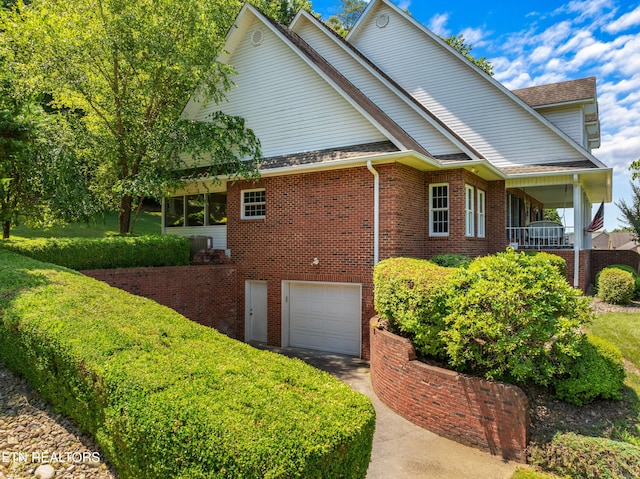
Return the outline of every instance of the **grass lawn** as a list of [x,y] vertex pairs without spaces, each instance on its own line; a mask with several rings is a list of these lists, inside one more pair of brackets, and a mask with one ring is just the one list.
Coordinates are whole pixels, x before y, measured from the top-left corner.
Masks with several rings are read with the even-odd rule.
[[[60,226],[56,226],[44,229],[34,229],[23,226],[12,227],[10,239],[50,238],[55,237],[61,238],[80,237],[101,237],[118,235],[118,216],[116,212],[106,214],[104,217],[97,217],[93,222],[87,223],[72,223],[68,225]],[[134,227],[134,234],[138,235],[161,234],[161,213],[144,211],[140,213]]]

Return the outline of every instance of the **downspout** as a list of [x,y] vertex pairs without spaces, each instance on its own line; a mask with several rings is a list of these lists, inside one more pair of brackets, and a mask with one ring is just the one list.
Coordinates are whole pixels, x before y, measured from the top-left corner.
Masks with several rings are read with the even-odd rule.
[[371,160],[367,160],[367,166],[368,170],[373,174],[374,178],[374,266],[378,264],[379,260],[379,173],[373,168]]
[[583,237],[582,224],[583,226],[582,215],[582,190],[578,179],[578,175],[574,173],[573,180],[573,195],[574,217],[574,277],[573,286],[578,289],[579,285],[580,250],[582,249]]

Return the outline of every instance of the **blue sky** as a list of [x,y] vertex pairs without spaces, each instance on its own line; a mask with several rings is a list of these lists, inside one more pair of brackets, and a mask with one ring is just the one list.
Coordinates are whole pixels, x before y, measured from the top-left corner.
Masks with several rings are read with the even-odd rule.
[[[416,19],[441,36],[462,34],[473,47],[472,55],[488,57],[494,67],[494,77],[510,89],[514,89],[596,75],[601,126],[601,147],[592,151],[596,156],[613,170],[613,202],[625,199],[629,204],[632,194],[629,185],[631,174],[628,169],[631,162],[640,158],[640,1],[609,0],[533,1],[460,0],[448,2],[417,0],[393,0],[402,8],[408,8]],[[620,210],[613,203],[605,204],[605,229],[609,231],[622,226]],[[314,10],[326,19],[338,10],[339,0],[312,0]],[[595,199],[594,212],[600,201]]]

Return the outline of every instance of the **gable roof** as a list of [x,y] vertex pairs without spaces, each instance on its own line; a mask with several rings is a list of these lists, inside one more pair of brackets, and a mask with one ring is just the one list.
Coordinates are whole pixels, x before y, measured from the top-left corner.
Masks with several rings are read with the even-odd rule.
[[[378,161],[400,161],[420,169],[467,168],[489,180],[532,177],[575,174],[590,175],[589,184],[604,184],[602,197],[610,197],[611,170],[528,104],[581,100],[595,93],[595,78],[512,92],[477,67],[445,42],[387,0],[372,0],[345,41],[307,12],[299,12],[288,28],[266,17],[255,7],[245,3],[229,33],[221,62],[233,65],[240,76],[250,76],[251,86],[244,83],[230,92],[228,104],[212,107],[245,117],[260,139],[263,135],[252,126],[257,113],[263,129],[278,123],[279,148],[264,149],[262,171],[277,174],[319,168],[337,168],[341,165],[355,165],[357,158]],[[399,45],[392,44],[386,54],[402,60],[400,71],[390,70],[376,48],[388,48],[379,38],[393,29],[373,26],[379,12],[393,16],[393,25],[401,27]],[[184,117],[204,120],[207,107],[194,96],[185,108]],[[263,49],[248,40],[259,29],[264,30],[266,40]],[[417,69],[418,84],[408,84],[401,68]],[[287,105],[294,85],[298,110],[290,110]],[[417,57],[419,50],[427,44],[426,58]],[[358,122],[358,130],[350,129],[354,121]],[[371,33],[373,27],[373,44],[368,43]],[[432,70],[441,69],[439,78]],[[347,123],[345,110],[351,112]],[[430,147],[438,144],[435,154]],[[325,98],[334,102],[328,107]],[[265,71],[255,67],[258,62]]]
[[530,106],[535,107],[564,104],[585,101],[593,101],[597,97],[596,88],[596,78],[592,76],[586,78],[524,88],[523,89],[511,90],[514,94]]
[[[355,47],[317,18],[304,10],[300,10],[289,26],[292,31],[296,31],[296,27],[303,21],[307,21],[323,33],[326,37],[330,38],[344,50],[350,54],[355,61],[361,64],[375,77],[379,79],[381,83],[387,87],[389,93],[397,95],[399,97],[411,107],[418,111],[429,123],[437,129],[471,157],[475,159],[480,159],[484,157],[471,145],[461,137],[436,115],[402,88],[394,79],[382,70],[374,63]],[[438,154],[438,159],[442,156]]]
[[[393,70],[393,76],[403,87],[434,112],[454,130],[472,144],[490,161],[500,168],[539,162],[538,155],[554,162],[584,159],[593,163],[599,168],[607,168],[598,159],[521,99],[462,55],[440,38],[388,0],[372,0],[347,36],[349,43],[364,47],[361,51],[381,68],[389,73]],[[493,133],[516,128],[539,146],[520,148],[511,140],[512,148]],[[405,26],[391,28],[392,22],[381,28],[376,22],[379,16],[393,17],[392,20],[402,22]],[[449,75],[449,82],[437,77],[438,67],[441,74]],[[438,56],[426,58],[424,49],[427,44],[431,50],[428,54]],[[498,111],[498,116],[491,116],[490,112]],[[423,65],[420,76],[415,73]],[[413,82],[406,79],[413,73]],[[442,107],[437,111],[429,105]],[[384,31],[396,28],[396,33]],[[465,99],[456,104],[455,99]],[[417,46],[416,41],[423,42]]]
[[260,12],[261,17],[268,22],[290,41],[292,46],[296,48],[333,81],[340,90],[349,97],[370,115],[378,120],[383,128],[390,133],[397,142],[396,144],[404,149],[416,151],[426,156],[432,156],[429,152],[405,131],[382,110],[358,89],[343,75],[312,48],[301,38],[296,34],[276,21],[265,16]]

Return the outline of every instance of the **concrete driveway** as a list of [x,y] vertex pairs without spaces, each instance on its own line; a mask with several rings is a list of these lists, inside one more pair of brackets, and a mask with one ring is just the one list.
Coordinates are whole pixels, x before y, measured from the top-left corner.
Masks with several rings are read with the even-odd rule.
[[509,479],[513,474],[517,464],[512,462],[505,462],[502,458],[468,447],[438,436],[413,424],[395,413],[378,399],[372,388],[368,362],[356,358],[315,351],[292,348],[267,348],[286,356],[299,358],[317,368],[328,372],[370,398],[376,411],[376,427],[374,436],[371,462],[366,479],[490,479]]

